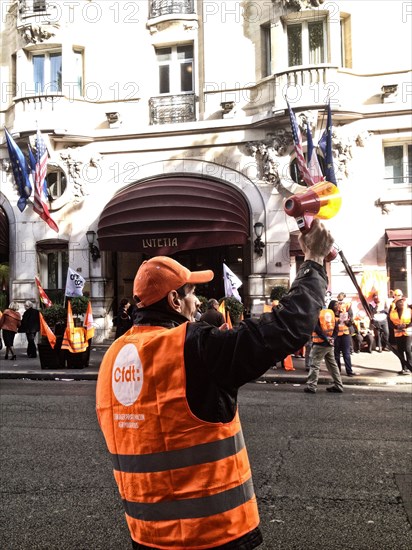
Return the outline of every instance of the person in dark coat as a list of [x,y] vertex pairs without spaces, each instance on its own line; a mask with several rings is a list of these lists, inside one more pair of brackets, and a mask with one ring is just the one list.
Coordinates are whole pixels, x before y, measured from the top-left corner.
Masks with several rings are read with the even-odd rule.
[[201,315],[200,320],[206,322],[211,325],[218,327],[222,326],[225,322],[223,314],[218,310],[219,304],[217,300],[212,298],[208,300],[207,305],[207,311]]
[[29,300],[24,303],[25,311],[23,315],[21,324],[19,328],[19,333],[25,333],[28,342],[27,349],[27,356],[30,358],[37,358],[37,350],[35,340],[37,334],[40,330],[40,318],[39,311],[34,308],[34,304]]

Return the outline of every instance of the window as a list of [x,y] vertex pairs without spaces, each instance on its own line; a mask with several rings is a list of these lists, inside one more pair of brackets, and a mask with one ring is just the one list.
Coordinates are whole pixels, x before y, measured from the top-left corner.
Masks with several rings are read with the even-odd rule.
[[83,65],[84,65],[83,60],[83,51],[79,49],[73,49],[74,61],[74,74],[75,82],[74,91],[75,97],[83,97],[83,83],[84,79],[83,74],[84,70]]
[[182,45],[156,49],[156,53],[159,70],[159,94],[176,94],[184,92],[193,92],[193,45]]
[[58,198],[63,194],[66,189],[67,185],[67,180],[65,175],[62,171],[58,170],[59,171],[52,171],[47,174],[47,180],[49,199],[52,201]]
[[33,71],[34,85],[36,94],[41,94],[62,91],[62,54],[60,50],[55,52],[38,54],[32,56]]
[[326,62],[326,51],[325,46],[326,42],[325,33],[325,20],[320,20],[312,21],[308,20],[297,24],[289,24],[287,28],[288,54],[288,66],[312,65]]
[[261,26],[261,33],[262,55],[262,77],[268,76],[272,74],[272,66],[271,51],[272,47],[271,42],[271,28],[270,24],[266,24]]
[[412,184],[412,143],[397,143],[399,144],[386,145],[384,147],[385,179],[388,184]]
[[63,302],[64,298],[64,292],[69,264],[68,241],[56,240],[55,242],[45,241],[38,242],[36,246],[38,255],[38,263],[40,271],[40,279],[48,297],[54,302]]

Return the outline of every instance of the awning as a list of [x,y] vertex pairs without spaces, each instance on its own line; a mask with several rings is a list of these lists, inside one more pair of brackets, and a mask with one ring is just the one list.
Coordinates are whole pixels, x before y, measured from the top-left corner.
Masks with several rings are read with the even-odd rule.
[[292,256],[299,256],[304,255],[302,249],[298,240],[299,234],[290,234],[289,253]]
[[179,251],[227,245],[245,245],[249,236],[250,219],[248,205],[242,195],[235,189],[219,182],[198,178],[172,177],[148,181],[128,187],[117,194],[106,206],[101,215],[97,230],[99,248],[102,250],[143,252],[149,255],[172,254]]
[[387,229],[386,231],[387,247],[405,247],[412,246],[412,228],[403,228],[401,229]]

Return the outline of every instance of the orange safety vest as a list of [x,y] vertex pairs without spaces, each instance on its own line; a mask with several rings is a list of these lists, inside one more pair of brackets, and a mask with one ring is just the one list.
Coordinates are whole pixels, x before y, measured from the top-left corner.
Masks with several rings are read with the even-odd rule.
[[411,308],[405,305],[405,306],[402,312],[402,316],[400,318],[396,309],[391,310],[390,315],[390,319],[394,326],[394,336],[397,337],[412,335],[412,326],[407,327],[402,329],[396,328],[401,324],[407,325],[411,323],[412,317],[412,312]]
[[186,397],[186,378],[184,362],[184,346],[187,322],[173,329],[147,326],[135,326],[125,335],[114,342],[106,354],[99,370],[96,393],[96,408],[100,425],[113,460],[114,474],[125,509],[128,526],[133,540],[141,544],[167,550],[202,549],[225,544],[241,537],[258,526],[259,518],[249,462],[238,414],[229,423],[217,423],[202,421],[191,412]]
[[[320,325],[322,330],[327,337],[332,337],[333,332],[335,327],[336,319],[333,310],[329,309],[324,309],[320,311],[319,320]],[[324,339],[321,337],[314,331],[312,334],[312,342],[316,344],[324,343]]]

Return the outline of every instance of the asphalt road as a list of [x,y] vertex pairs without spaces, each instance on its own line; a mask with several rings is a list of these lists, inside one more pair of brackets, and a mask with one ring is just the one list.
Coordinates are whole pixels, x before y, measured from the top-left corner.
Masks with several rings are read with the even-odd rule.
[[[341,395],[329,394],[321,387],[316,395],[304,394],[302,386],[262,384],[250,384],[241,389],[239,403],[242,422],[253,471],[265,542],[260,548],[264,550],[344,550],[348,549],[393,550],[410,550],[412,546],[412,403],[410,386],[378,388],[350,387]],[[111,466],[94,413],[95,382],[1,380],[0,392],[1,430],[0,452],[2,505],[0,511],[0,547],[5,550],[121,550],[130,548],[128,533],[116,487],[112,477]]]

